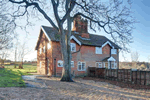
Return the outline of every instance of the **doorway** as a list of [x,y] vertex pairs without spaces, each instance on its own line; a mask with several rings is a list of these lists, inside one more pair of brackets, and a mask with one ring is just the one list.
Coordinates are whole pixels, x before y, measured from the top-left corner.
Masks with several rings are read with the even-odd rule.
[[56,59],[54,59],[54,76],[56,76]]
[[49,59],[47,59],[47,75],[49,75]]

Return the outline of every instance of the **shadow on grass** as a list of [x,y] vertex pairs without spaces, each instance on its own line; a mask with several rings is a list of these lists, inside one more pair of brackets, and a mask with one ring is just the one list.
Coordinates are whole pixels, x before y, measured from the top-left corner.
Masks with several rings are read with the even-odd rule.
[[25,85],[24,81],[21,76],[23,75],[23,73],[19,71],[12,71],[10,68],[10,70],[3,68],[5,69],[0,69],[0,81],[1,79],[0,83],[0,87],[25,87]]

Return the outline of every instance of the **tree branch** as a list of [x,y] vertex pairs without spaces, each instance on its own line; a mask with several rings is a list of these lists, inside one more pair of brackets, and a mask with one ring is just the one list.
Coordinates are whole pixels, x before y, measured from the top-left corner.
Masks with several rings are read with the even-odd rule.
[[26,8],[28,8],[30,6],[35,6],[39,11],[45,18],[46,19],[48,20],[53,27],[57,30],[59,30],[57,26],[55,25],[51,19],[44,11],[44,10],[41,9],[38,3],[34,2],[30,3],[26,0],[25,0],[18,2],[13,0],[9,0],[10,2],[18,4],[22,4],[25,3],[26,4]]

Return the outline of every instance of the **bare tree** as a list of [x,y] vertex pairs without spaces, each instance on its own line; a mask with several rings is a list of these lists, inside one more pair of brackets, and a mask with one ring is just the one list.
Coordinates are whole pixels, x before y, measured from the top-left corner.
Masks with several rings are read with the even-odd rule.
[[8,51],[9,50],[1,50],[0,53],[0,60],[1,66],[4,66],[4,63],[7,57],[9,56]]
[[139,55],[140,56],[138,52],[137,51],[135,52],[131,52],[131,54],[132,66],[137,68],[137,63],[139,59]]
[[15,60],[14,64],[14,68],[16,68],[16,65],[18,53],[18,49],[19,43],[17,38],[14,40],[16,40],[14,44],[14,60]]
[[18,48],[18,57],[21,62],[20,66],[19,64],[19,69],[22,69],[23,67],[23,61],[25,56],[30,53],[31,49],[30,50],[27,46],[27,42],[22,43],[24,44],[20,44],[20,46]]
[[4,49],[8,49],[12,47],[12,43],[14,43],[12,41],[14,37],[14,33],[13,35],[16,26],[15,21],[15,19],[11,17],[9,17],[11,16],[4,13],[5,12],[9,11],[5,9],[6,6],[3,5],[3,7],[0,0],[0,50]]
[[[71,24],[73,21],[73,19],[79,15],[87,19],[90,24],[89,28],[93,30],[94,32],[96,28],[97,28],[104,31],[105,33],[110,34],[114,41],[120,45],[123,49],[127,51],[127,44],[131,43],[132,37],[131,35],[133,27],[133,23],[135,23],[134,18],[132,18],[132,14],[130,10],[130,4],[131,4],[130,0],[126,0],[129,1],[124,3],[122,0],[111,0],[107,1],[95,0],[53,0],[49,1],[41,0],[8,0],[8,4],[10,1],[15,9],[15,10],[12,16],[15,18],[17,17],[24,16],[26,15],[28,19],[30,11],[36,12],[33,14],[39,13],[44,16],[44,17],[61,35],[60,41],[63,59],[64,60],[64,64],[61,81],[73,81],[71,77],[71,66],[70,68],[71,62],[70,39],[71,33]],[[55,20],[49,14],[51,8],[53,8],[53,12]],[[67,22],[67,32],[64,31],[64,23]],[[46,5],[46,3],[51,6],[48,6],[49,10],[48,9],[44,9]]]

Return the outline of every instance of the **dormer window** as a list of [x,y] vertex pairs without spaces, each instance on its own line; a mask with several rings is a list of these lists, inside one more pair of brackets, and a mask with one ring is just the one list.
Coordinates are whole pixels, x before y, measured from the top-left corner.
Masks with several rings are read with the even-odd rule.
[[45,53],[45,45],[43,48],[43,53]]
[[70,43],[71,47],[71,51],[74,52],[76,51],[76,44],[74,43]]
[[117,49],[111,49],[111,54],[117,54]]
[[98,54],[102,54],[102,47],[95,47],[95,53]]
[[47,43],[49,44],[47,45],[49,50],[51,47],[50,43]]
[[40,55],[42,52],[42,48],[39,49]]

